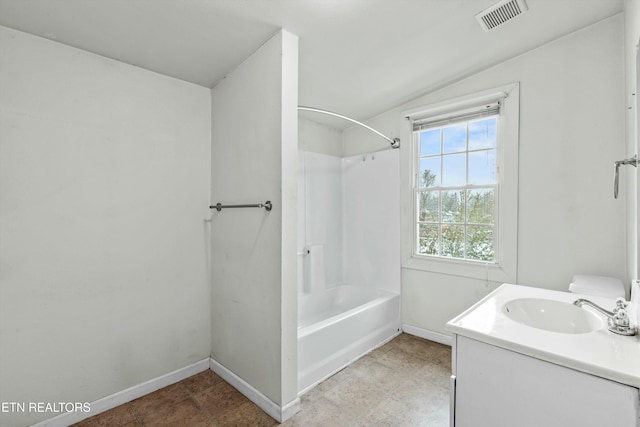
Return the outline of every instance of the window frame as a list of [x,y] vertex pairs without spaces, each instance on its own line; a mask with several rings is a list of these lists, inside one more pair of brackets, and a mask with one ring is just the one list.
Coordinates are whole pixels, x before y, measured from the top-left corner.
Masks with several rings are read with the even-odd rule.
[[[517,282],[518,168],[519,124],[519,83],[513,83],[484,91],[432,104],[403,113],[402,140],[407,142],[401,147],[402,199],[402,267],[406,268],[498,282]],[[416,166],[419,156],[413,136],[413,121],[432,117],[437,117],[457,114],[484,104],[501,101],[497,130],[498,147],[496,147],[497,179],[497,208],[494,221],[495,249],[493,262],[417,254],[417,239],[416,174]]]

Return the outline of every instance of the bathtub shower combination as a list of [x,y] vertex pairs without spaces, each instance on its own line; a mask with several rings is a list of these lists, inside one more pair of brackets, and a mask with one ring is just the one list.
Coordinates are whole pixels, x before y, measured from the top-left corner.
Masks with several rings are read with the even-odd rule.
[[[305,213],[299,217],[298,268],[298,394],[303,393],[356,359],[394,337],[400,330],[399,203],[394,199],[394,186],[398,185],[398,151],[393,150],[362,156],[343,158],[301,151],[299,155],[299,212]],[[380,208],[380,199],[388,200],[388,207]]]

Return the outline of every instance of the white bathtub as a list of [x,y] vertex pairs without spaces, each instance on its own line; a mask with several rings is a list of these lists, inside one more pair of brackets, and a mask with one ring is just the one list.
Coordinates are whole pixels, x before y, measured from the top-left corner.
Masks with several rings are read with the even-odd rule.
[[400,295],[356,285],[341,285],[326,289],[320,294],[306,295],[299,297],[298,314],[298,394],[303,393],[356,359],[397,335],[400,331]]

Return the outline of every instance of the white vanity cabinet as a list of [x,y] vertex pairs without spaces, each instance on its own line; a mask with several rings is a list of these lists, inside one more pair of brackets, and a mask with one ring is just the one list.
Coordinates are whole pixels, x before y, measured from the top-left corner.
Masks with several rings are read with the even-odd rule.
[[599,427],[609,426],[626,427],[640,427],[639,398],[638,388],[603,378],[539,359],[460,335],[454,334],[453,351],[451,405],[451,426],[460,427]]

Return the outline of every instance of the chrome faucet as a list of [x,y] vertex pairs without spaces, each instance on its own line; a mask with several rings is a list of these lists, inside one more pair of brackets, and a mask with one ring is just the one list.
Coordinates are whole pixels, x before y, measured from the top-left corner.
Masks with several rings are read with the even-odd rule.
[[616,307],[611,311],[606,310],[594,303],[586,299],[579,299],[572,303],[578,307],[586,305],[591,307],[608,318],[608,327],[609,331],[622,335],[631,336],[635,335],[637,332],[637,328],[630,326],[628,315],[626,310],[627,302],[622,298],[618,298],[616,301]]

